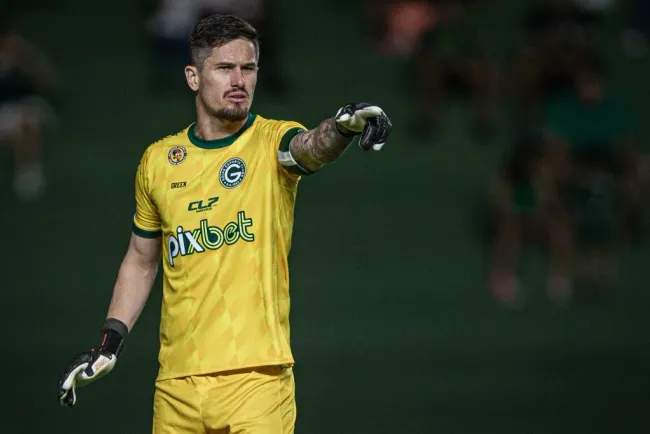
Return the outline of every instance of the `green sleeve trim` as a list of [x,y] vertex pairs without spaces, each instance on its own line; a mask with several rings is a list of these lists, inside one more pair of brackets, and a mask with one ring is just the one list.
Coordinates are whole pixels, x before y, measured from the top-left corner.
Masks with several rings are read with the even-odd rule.
[[[278,150],[281,153],[285,153],[290,155],[290,144],[293,138],[300,133],[306,131],[302,128],[298,127],[295,127],[288,130],[283,136],[280,143]],[[300,175],[310,175],[314,173],[300,166],[297,162],[290,164],[286,164],[283,162],[281,162],[282,167],[288,172],[293,174]]]
[[283,166],[285,165],[281,166],[288,172],[292,174],[303,176],[305,176],[313,174],[314,172],[309,171],[305,169],[298,165],[288,166]]
[[134,222],[132,230],[134,234],[143,238],[152,239],[160,237],[162,234],[162,230],[152,231],[145,230],[138,227],[137,227]]
[[283,152],[289,152],[290,143],[293,138],[298,134],[305,131],[305,130],[299,127],[295,127],[288,130],[283,136],[280,142],[279,150]]

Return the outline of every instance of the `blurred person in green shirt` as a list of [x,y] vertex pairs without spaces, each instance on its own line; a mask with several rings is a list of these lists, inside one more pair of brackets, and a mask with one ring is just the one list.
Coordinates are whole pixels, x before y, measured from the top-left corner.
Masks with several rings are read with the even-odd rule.
[[493,124],[497,100],[497,67],[481,50],[478,36],[468,19],[467,2],[459,0],[441,0],[435,3],[434,25],[431,30],[423,34],[419,50],[414,55],[413,64],[415,76],[416,93],[419,97],[416,130],[426,137],[439,126],[440,112],[444,97],[450,92],[457,95],[468,96],[472,101],[474,131],[482,135],[491,132]]
[[601,16],[583,8],[573,0],[540,0],[533,3],[526,13],[522,24],[523,36],[523,43],[518,49],[513,70],[512,91],[516,104],[517,114],[521,123],[537,125],[541,119],[544,104],[550,99],[572,88],[575,78],[575,73],[587,62],[589,57],[596,51],[596,42]]
[[603,64],[594,59],[577,72],[573,91],[557,96],[547,103],[544,113],[544,125],[547,142],[553,156],[553,168],[563,187],[563,199],[564,205],[575,229],[575,242],[581,280],[591,289],[602,290],[614,285],[616,274],[615,252],[631,223],[638,220],[641,191],[639,158],[634,142],[634,123],[632,113],[619,101],[606,91]]
[[489,213],[491,224],[491,265],[489,279],[490,292],[493,299],[506,306],[515,307],[520,306],[524,300],[518,270],[524,249],[535,246],[545,252],[548,263],[546,288],[547,296],[555,302],[563,304],[570,298],[572,284],[570,269],[572,234],[568,220],[560,205],[559,190],[549,164],[549,156],[540,138],[533,134],[521,134],[515,144],[508,151],[489,185]]

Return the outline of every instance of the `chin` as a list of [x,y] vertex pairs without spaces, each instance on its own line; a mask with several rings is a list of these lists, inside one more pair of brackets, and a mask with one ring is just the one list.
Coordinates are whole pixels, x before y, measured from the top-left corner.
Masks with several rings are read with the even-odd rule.
[[249,111],[249,107],[244,104],[234,104],[228,107],[217,109],[213,112],[214,116],[220,119],[232,122],[236,122],[244,120],[248,117]]

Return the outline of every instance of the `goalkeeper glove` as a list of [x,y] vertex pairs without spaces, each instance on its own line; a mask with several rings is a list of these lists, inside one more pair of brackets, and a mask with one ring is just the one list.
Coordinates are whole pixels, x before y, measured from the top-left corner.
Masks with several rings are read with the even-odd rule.
[[392,127],[390,120],[383,110],[379,107],[368,103],[360,103],[356,104],[352,103],[340,108],[335,117],[335,123],[338,129],[344,136],[349,137],[360,135],[359,146],[366,151],[371,149],[378,151],[383,147],[391,131]]
[[101,343],[89,351],[77,355],[66,367],[60,378],[58,385],[58,397],[62,406],[74,406],[76,402],[75,388],[84,386],[108,374],[114,367],[124,345],[124,339],[128,333],[128,327],[122,322],[113,318],[108,318],[102,330],[103,336]]

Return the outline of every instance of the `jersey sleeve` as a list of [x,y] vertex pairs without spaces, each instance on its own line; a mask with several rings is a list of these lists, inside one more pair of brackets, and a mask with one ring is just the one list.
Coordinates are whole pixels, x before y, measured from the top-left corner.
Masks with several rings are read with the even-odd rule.
[[273,129],[273,137],[272,142],[274,145],[274,152],[277,156],[276,160],[280,171],[285,175],[291,178],[296,179],[304,175],[310,175],[312,172],[300,166],[293,158],[290,151],[290,144],[292,139],[298,134],[308,130],[305,126],[299,123],[291,121],[279,121]]
[[144,238],[156,238],[162,235],[161,223],[157,208],[152,200],[150,186],[150,178],[148,156],[149,158],[149,150],[143,156],[139,164],[136,172],[135,189],[136,210],[133,223],[133,232],[137,235]]

